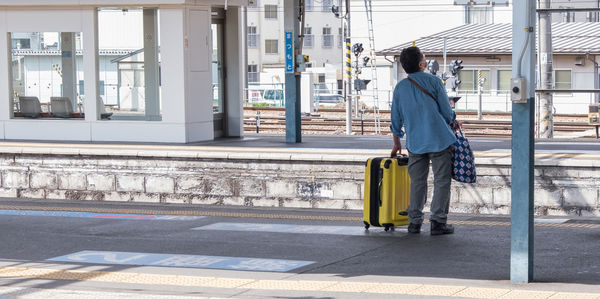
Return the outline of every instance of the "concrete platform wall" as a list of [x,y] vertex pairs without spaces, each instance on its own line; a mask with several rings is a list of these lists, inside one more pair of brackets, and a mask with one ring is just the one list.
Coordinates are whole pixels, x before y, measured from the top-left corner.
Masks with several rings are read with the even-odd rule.
[[[27,150],[2,151],[0,155],[0,197],[13,197],[25,199],[54,199],[223,205],[292,207],[307,208],[362,209],[362,202],[365,155],[331,155],[280,152],[270,153],[249,152],[163,151],[88,149],[58,149],[52,150],[31,148]],[[600,215],[600,164],[596,161],[572,159],[544,159],[537,161],[535,187],[536,213],[540,215]],[[508,214],[510,210],[510,156],[477,157],[478,184],[464,184],[453,182],[452,191],[451,211],[490,214]]]

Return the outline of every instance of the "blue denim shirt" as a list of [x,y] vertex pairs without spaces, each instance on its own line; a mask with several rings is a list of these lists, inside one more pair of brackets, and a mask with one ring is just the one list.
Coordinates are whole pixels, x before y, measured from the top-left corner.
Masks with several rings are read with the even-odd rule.
[[399,81],[394,89],[391,116],[391,130],[394,135],[401,138],[405,135],[404,128],[406,132],[406,148],[412,153],[419,154],[439,152],[447,148],[455,142],[456,138],[448,124],[455,120],[455,114],[449,104],[449,100],[443,83],[438,77],[424,72],[409,73],[409,77],[415,81],[430,93],[437,98],[439,105],[429,96],[407,79]]

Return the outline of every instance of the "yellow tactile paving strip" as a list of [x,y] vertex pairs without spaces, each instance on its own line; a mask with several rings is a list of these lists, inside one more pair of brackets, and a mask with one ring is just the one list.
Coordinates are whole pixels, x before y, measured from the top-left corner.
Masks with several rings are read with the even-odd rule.
[[219,288],[246,290],[310,291],[352,293],[427,296],[441,296],[471,298],[590,298],[600,299],[600,293],[596,294],[571,292],[537,291],[502,288],[491,288],[450,285],[418,284],[382,283],[335,281],[293,280],[269,280],[210,277],[119,272],[69,270],[61,270],[45,268],[10,267],[0,267],[0,278],[19,278],[51,280],[87,281],[132,284],[150,284],[154,285]]
[[[94,213],[136,214],[154,215],[157,214],[163,215],[196,216],[222,217],[231,218],[252,218],[275,219],[302,220],[339,221],[358,222],[362,223],[362,217],[322,215],[306,215],[296,214],[274,213],[229,212],[191,210],[163,210],[120,208],[90,207],[59,207],[27,205],[20,206],[14,205],[0,205],[0,210],[24,210],[47,211],[89,212]],[[454,220],[449,220],[450,224],[465,226],[510,226],[510,221],[490,221]],[[600,229],[600,224],[574,223],[535,223],[536,227],[574,228],[595,229]],[[428,224],[427,219],[424,224]]]

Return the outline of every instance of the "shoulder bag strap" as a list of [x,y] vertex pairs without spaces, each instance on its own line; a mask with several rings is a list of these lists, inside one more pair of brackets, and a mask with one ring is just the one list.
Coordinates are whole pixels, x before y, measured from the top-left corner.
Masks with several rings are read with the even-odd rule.
[[408,80],[430,97],[435,100],[436,104],[438,105],[438,109],[440,109],[438,100],[430,93],[415,81],[412,78],[408,77],[407,78]]
[[[442,111],[441,110],[438,100],[430,93],[426,90],[424,88],[411,78],[407,76],[407,79],[421,90],[433,99],[434,99],[438,107],[438,111]],[[453,128],[452,123],[448,125],[454,130],[456,128]],[[460,130],[460,126],[458,126],[459,128]],[[462,130],[461,133],[462,135]]]

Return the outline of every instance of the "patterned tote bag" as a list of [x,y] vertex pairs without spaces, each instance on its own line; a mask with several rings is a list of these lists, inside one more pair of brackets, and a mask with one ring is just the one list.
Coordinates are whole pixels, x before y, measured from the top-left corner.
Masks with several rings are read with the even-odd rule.
[[453,179],[459,182],[468,183],[476,183],[476,170],[475,165],[474,156],[472,151],[468,139],[464,135],[460,127],[456,126],[458,127],[455,133],[457,140],[454,146],[453,154],[452,159],[453,169],[452,175]]

